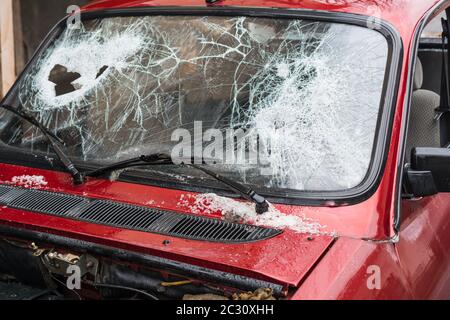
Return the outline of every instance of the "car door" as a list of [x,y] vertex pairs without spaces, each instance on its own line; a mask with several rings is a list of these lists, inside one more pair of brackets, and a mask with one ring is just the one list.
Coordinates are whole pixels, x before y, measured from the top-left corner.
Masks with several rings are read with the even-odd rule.
[[[402,220],[400,225],[399,240],[395,247],[402,267],[408,280],[415,298],[426,299],[445,299],[450,298],[450,193],[439,193],[433,196],[418,198],[405,195],[401,203]],[[414,87],[411,100],[409,125],[406,144],[406,163],[410,157],[409,153],[413,147],[441,147],[440,120],[436,119],[435,108],[439,107],[440,102],[442,67],[442,45],[440,35],[442,31],[440,20],[445,15],[445,11],[432,21],[422,34],[419,49],[414,79]]]

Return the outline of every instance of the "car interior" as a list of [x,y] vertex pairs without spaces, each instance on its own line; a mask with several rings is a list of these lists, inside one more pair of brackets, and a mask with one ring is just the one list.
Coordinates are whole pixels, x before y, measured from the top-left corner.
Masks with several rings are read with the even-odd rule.
[[410,163],[411,151],[414,147],[444,147],[447,143],[441,138],[441,126],[443,117],[448,116],[439,112],[439,108],[441,104],[441,91],[443,75],[444,58],[447,54],[447,50],[442,41],[442,25],[441,21],[445,16],[445,11],[432,20],[424,30],[420,39],[418,55],[416,62],[411,101],[410,117],[407,137],[405,162]]

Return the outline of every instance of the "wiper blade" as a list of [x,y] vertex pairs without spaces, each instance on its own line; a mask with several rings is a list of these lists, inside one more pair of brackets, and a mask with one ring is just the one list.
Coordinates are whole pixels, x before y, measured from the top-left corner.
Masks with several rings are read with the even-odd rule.
[[47,128],[40,123],[35,117],[28,113],[24,110],[18,110],[18,109],[8,105],[2,105],[1,107],[15,114],[19,117],[25,120],[35,126],[39,128],[44,132],[49,135],[60,143],[64,145],[65,145],[64,141],[60,138],[57,136]]
[[164,154],[153,154],[151,155],[144,155],[137,157],[118,162],[99,168],[95,170],[84,173],[84,176],[95,177],[99,176],[103,174],[111,172],[122,169],[129,168],[135,166],[151,165],[170,164],[174,164],[170,157]]
[[[255,210],[257,214],[262,214],[268,211],[269,205],[265,198],[257,193],[250,187],[218,174],[210,170],[195,164],[187,163],[183,164],[201,171],[214,178],[233,191],[236,192],[246,199],[255,203]],[[172,159],[168,154],[155,153],[157,154],[145,155],[118,162],[83,174],[86,176],[95,177],[110,172],[135,166],[156,165],[174,164]],[[193,159],[190,159],[192,163]]]
[[257,214],[263,214],[269,210],[269,205],[265,198],[257,193],[250,187],[226,177],[220,175],[210,170],[195,164],[188,164],[188,165],[201,171],[221,182],[226,185],[231,189],[235,191],[241,195],[246,199],[255,203],[255,210]]
[[24,110],[18,110],[18,109],[8,105],[1,105],[1,107],[15,114],[26,121],[40,129],[40,130],[44,135],[55,152],[58,158],[64,166],[70,173],[72,176],[74,184],[81,184],[84,182],[83,177],[70,159],[65,153],[62,146],[65,145],[64,141],[58,137],[47,128],[41,123],[32,115],[28,113]]

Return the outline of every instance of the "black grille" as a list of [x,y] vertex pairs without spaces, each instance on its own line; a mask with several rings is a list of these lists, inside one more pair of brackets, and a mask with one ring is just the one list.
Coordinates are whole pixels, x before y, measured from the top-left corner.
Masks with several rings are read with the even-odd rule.
[[55,193],[51,192],[35,190],[27,190],[8,203],[8,206],[12,208],[23,209],[36,212],[54,215],[65,215],[78,205],[83,202],[83,198],[74,196]]
[[142,207],[100,200],[99,201],[95,201],[81,212],[78,217],[83,220],[102,223],[121,227],[146,231],[153,223],[163,215],[163,212]]
[[9,188],[5,187],[1,187],[4,188],[6,188],[0,192],[0,203],[7,204],[8,204],[12,201],[17,198],[21,195],[27,192],[26,190],[22,189],[18,189],[10,187]]
[[11,187],[7,186],[1,186],[0,184],[0,197],[1,197],[5,194],[11,190]]
[[275,236],[283,232],[279,230],[243,224],[233,223],[215,219],[183,214],[171,211],[166,211],[110,201],[93,199],[40,190],[32,190],[0,185],[0,203],[12,208],[52,215],[117,227],[196,240],[216,242],[235,243],[241,243],[267,239]]

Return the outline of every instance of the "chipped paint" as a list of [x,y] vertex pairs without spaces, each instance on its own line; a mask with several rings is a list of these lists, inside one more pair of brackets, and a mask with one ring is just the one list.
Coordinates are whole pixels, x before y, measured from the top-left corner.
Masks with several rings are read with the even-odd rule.
[[216,213],[220,213],[224,219],[233,222],[240,222],[251,223],[256,225],[283,229],[287,228],[299,233],[318,234],[325,234],[326,227],[308,218],[295,215],[288,215],[281,212],[270,203],[269,211],[263,214],[259,215],[255,212],[254,203],[243,202],[209,193],[210,194],[199,194],[195,196],[185,195],[181,195],[178,204],[179,207],[186,208],[192,212],[198,214],[207,214],[211,215]]

